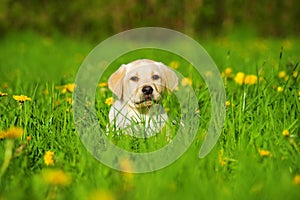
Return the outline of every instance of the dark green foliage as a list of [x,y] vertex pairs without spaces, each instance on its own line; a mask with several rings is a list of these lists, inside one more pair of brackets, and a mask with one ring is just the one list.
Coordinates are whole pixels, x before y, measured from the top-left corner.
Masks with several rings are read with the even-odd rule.
[[243,27],[265,36],[277,36],[296,35],[300,33],[300,26],[297,21],[300,17],[300,1],[294,0],[285,1],[277,0],[272,1],[266,0],[257,1],[227,0],[217,0],[213,1],[205,0],[190,0],[186,1],[176,0],[135,0],[87,1],[83,0],[69,1],[37,1],[7,0],[0,0],[0,34],[2,35],[12,31],[17,31],[26,29],[30,29],[45,34],[51,34],[59,32],[69,35],[98,41],[110,35],[126,30],[139,27],[150,26],[156,26],[169,28],[190,34],[199,36],[214,35],[220,35],[236,29],[238,27]]

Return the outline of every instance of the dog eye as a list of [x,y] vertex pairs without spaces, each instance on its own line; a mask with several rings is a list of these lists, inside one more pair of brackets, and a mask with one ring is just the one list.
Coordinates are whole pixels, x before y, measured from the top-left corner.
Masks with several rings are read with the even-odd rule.
[[136,82],[139,80],[137,76],[133,76],[129,79]]
[[159,75],[153,75],[152,78],[154,80],[158,80],[160,78]]

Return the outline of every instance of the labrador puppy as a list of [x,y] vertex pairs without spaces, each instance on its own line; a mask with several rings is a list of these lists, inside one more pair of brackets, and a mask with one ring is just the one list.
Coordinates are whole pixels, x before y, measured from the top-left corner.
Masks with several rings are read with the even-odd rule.
[[170,91],[174,90],[178,83],[178,79],[174,71],[170,69],[162,63],[146,59],[140,59],[127,64],[123,64],[119,69],[110,76],[108,83],[109,89],[119,98],[110,109],[109,116],[110,124],[115,128],[136,137],[149,137],[159,132],[168,119],[168,117],[160,103],[163,93],[169,90]]

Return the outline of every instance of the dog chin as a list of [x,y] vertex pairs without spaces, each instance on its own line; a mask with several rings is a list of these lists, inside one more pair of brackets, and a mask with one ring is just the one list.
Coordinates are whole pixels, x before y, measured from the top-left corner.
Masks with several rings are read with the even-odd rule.
[[137,107],[139,108],[143,108],[152,106],[155,102],[151,100],[149,100],[147,101],[141,102],[136,104]]
[[155,104],[156,104],[159,102],[155,99],[147,99],[149,100],[144,100],[136,102],[134,102],[134,105],[137,109],[142,108],[147,108],[148,106],[148,108]]

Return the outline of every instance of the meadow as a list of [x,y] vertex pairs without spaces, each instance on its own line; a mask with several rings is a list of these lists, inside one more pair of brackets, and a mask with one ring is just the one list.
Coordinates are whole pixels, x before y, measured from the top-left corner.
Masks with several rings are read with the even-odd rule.
[[[214,60],[222,75],[226,91],[226,118],[223,130],[217,144],[207,156],[201,159],[198,158],[199,149],[204,139],[210,117],[210,100],[205,82],[194,74],[184,61],[172,56],[162,56],[165,63],[186,77],[178,83],[183,87],[187,84],[193,87],[197,96],[200,118],[200,124],[195,140],[187,151],[172,165],[154,172],[142,174],[119,172],[100,163],[89,153],[81,142],[73,122],[72,98],[76,73],[84,59],[96,44],[87,41],[71,39],[58,35],[51,37],[42,36],[29,32],[10,34],[0,39],[0,190],[0,200],[15,199],[169,199],[300,199],[300,128],[299,124],[300,106],[300,50],[298,38],[260,38],[243,32],[207,39],[198,38],[199,43],[204,47]],[[99,123],[104,126],[108,119],[108,112],[114,97],[107,87],[108,76],[119,66],[111,66],[99,82],[97,89],[96,107],[98,111]],[[138,141],[129,136],[110,137],[114,143],[133,151],[140,152],[163,146],[164,137],[159,136],[154,140]],[[125,160],[119,165],[126,170],[131,168],[131,163]],[[169,113],[176,116],[170,104]]]

